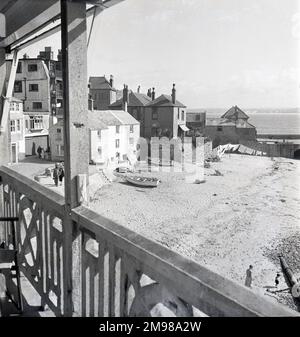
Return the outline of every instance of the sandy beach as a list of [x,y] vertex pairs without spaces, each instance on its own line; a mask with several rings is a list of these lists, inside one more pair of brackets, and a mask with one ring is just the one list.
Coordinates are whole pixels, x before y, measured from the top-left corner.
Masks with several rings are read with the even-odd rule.
[[[225,154],[220,162],[210,162],[211,167],[205,169],[205,182],[200,184],[188,184],[183,173],[157,172],[143,172],[143,175],[157,177],[163,182],[156,188],[144,188],[131,185],[118,178],[114,178],[112,183],[108,183],[96,166],[90,166],[90,208],[110,219],[168,247],[173,250],[239,283],[244,285],[246,270],[251,263],[254,267],[253,274],[253,291],[259,292],[294,309],[300,309],[288,292],[273,294],[266,291],[273,288],[276,273],[281,271],[278,254],[283,252],[288,263],[298,277],[300,277],[300,161],[284,158],[272,158],[233,154]],[[53,163],[30,159],[12,168],[32,178],[34,174],[43,173],[46,167],[54,166]],[[63,195],[63,186],[55,187],[50,177],[44,185]],[[281,275],[279,289],[287,288],[286,280]],[[216,175],[217,170],[220,175]]]
[[[217,272],[244,285],[246,270],[251,263],[254,267],[253,276],[253,290],[271,296],[266,289],[273,286],[276,273],[281,270],[277,254],[284,253],[288,262],[298,277],[300,276],[300,192],[299,176],[300,170],[300,161],[283,158],[272,158],[230,154],[226,154],[220,162],[211,163],[211,167],[205,170],[205,184],[187,184],[183,175],[178,173],[155,172],[147,174],[161,179],[162,183],[156,188],[142,188],[127,184],[120,179],[99,188],[97,182],[97,174],[91,177],[92,184],[90,192],[90,207],[101,214],[200,263]],[[296,305],[289,294],[284,292],[271,297],[295,309]],[[288,287],[282,275],[278,287],[282,289]],[[223,175],[214,175],[216,169]]]

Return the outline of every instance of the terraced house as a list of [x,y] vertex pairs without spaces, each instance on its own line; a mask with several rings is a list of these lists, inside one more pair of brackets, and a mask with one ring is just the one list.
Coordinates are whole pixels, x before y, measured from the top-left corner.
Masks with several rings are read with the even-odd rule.
[[13,97],[10,101],[10,123],[11,145],[11,162],[16,163],[25,157],[25,133],[23,113],[23,102],[20,100]]
[[97,111],[89,111],[90,158],[90,162],[97,164],[101,164],[106,167],[114,167],[122,163],[127,163],[128,161],[133,165],[136,161],[137,142],[140,136],[140,123],[127,112],[123,110],[107,110]]
[[[127,108],[128,113],[140,123],[140,135],[141,137],[145,137],[145,133],[146,113],[146,107],[152,100],[150,99],[152,98],[147,95],[142,93],[130,91],[128,95],[128,99]],[[123,100],[123,97],[122,97],[108,107],[113,110],[118,110],[123,109],[125,108]]]
[[[120,109],[121,107],[128,111],[130,114],[140,122],[140,135],[145,138],[158,137],[162,137],[162,136],[170,138],[182,137],[189,130],[186,125],[186,106],[176,99],[176,93],[175,84],[173,84],[172,93],[171,95],[167,95],[163,94],[156,98],[155,97],[155,88],[148,89],[147,95],[139,92],[130,92],[128,95],[128,102],[125,108],[124,103],[124,99],[122,98],[110,105],[110,109]],[[123,98],[124,96],[124,89],[123,91]]]
[[175,84],[173,84],[172,93],[171,95],[161,94],[158,98],[154,99],[147,105],[146,110],[146,116],[145,121],[144,134],[146,138],[163,136],[171,138],[183,137],[188,130],[189,130],[186,125],[186,107],[184,104],[177,100],[176,93]]
[[100,76],[90,77],[88,86],[89,88],[89,94],[91,99],[93,99],[94,103],[94,109],[99,110],[105,110],[109,109],[109,106],[116,101],[116,94],[117,90],[114,87],[114,82],[113,77],[114,76],[110,75],[110,79],[108,81],[105,76]]

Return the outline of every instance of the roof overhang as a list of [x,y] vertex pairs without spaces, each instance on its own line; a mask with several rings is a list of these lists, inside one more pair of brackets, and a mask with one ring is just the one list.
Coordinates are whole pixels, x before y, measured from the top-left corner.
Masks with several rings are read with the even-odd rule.
[[190,130],[187,126],[186,128],[186,125],[182,124],[177,125],[180,127],[182,131],[186,132]]
[[[60,0],[1,0],[0,5],[0,47],[9,48],[31,37],[60,18]],[[97,6],[101,11],[125,0],[74,0],[77,2],[84,2],[91,5],[96,8]]]

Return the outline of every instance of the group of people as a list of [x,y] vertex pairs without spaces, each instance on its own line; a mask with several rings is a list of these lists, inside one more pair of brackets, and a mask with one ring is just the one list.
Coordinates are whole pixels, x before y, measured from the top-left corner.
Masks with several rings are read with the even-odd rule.
[[37,151],[38,157],[40,159],[45,159],[45,157],[47,150],[45,151],[43,147],[39,146],[36,151]]
[[53,172],[53,179],[56,187],[57,185],[58,187],[58,182],[61,186],[62,185],[63,179],[65,175],[63,163],[56,163]]
[[[246,286],[251,288],[252,280],[253,280],[252,275],[253,266],[251,264],[247,270],[246,269],[246,273],[245,286]],[[275,287],[277,288],[279,284],[280,273],[277,273],[275,279]]]

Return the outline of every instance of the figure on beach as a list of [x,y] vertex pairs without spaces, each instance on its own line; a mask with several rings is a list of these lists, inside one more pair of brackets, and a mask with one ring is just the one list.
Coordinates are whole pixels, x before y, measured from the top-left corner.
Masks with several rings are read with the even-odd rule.
[[53,169],[53,179],[56,187],[57,185],[58,187],[59,173],[59,166],[57,162],[55,165],[54,171]]
[[64,171],[63,163],[61,163],[59,167],[59,177],[58,175],[60,185],[62,185],[63,179],[65,174]]
[[41,146],[40,146],[37,148],[38,158],[41,158],[41,155],[43,150]]
[[275,287],[277,288],[279,284],[280,273],[277,273],[276,277],[275,278]]
[[251,288],[252,280],[252,273],[253,267],[251,264],[247,270],[246,269],[246,273],[245,286],[246,286]]

